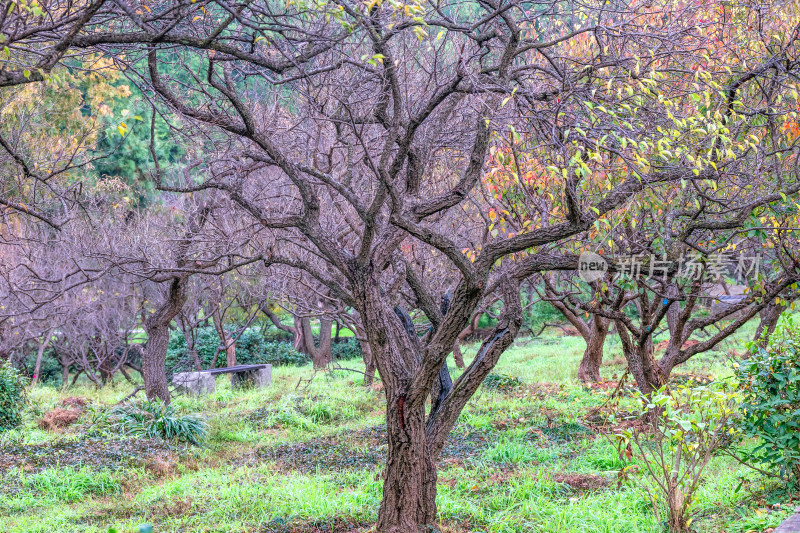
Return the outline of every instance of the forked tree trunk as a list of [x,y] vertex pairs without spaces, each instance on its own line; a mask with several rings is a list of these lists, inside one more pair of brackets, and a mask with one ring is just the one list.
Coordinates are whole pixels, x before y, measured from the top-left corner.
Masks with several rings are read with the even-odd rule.
[[594,315],[589,326],[589,334],[585,339],[587,345],[578,369],[578,378],[583,382],[596,382],[600,381],[600,369],[603,358],[605,340],[608,334],[609,324],[609,320],[598,315]]
[[643,346],[632,339],[626,327],[621,322],[616,324],[622,344],[623,352],[628,364],[628,368],[635,380],[639,389],[643,394],[648,395],[663,385],[668,373],[665,376],[655,359],[651,335]]
[[314,337],[311,328],[310,318],[304,316],[301,320],[302,337],[305,343],[306,352],[311,356],[314,368],[319,369],[325,368],[332,360],[332,343],[331,332],[333,321],[328,318],[320,318],[320,330],[318,347],[314,341]]

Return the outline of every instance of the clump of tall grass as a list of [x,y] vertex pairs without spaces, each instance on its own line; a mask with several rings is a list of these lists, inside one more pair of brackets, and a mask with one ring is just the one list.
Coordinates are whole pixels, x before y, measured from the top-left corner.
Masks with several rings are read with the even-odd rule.
[[102,434],[113,434],[127,436],[149,438],[159,438],[167,441],[191,443],[199,446],[208,434],[208,425],[204,419],[196,415],[180,415],[173,406],[166,405],[159,401],[143,401],[127,403],[100,411],[95,412],[90,423],[91,431]]

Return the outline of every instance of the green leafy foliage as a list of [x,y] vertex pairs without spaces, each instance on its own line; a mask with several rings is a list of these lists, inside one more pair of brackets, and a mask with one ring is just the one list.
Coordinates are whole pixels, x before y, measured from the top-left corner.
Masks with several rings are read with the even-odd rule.
[[800,481],[800,326],[793,323],[792,315],[786,314],[781,318],[766,347],[750,344],[751,356],[735,367],[743,398],[741,409],[743,417],[743,429],[746,435],[760,439],[760,445],[753,451],[752,458],[770,469],[787,477],[793,476],[795,485]]
[[[644,463],[649,483],[643,484],[653,504],[656,519],[661,520],[659,515],[658,494],[668,512],[667,522],[671,533],[688,531],[692,521],[690,517],[695,492],[703,478],[704,469],[717,451],[729,445],[738,434],[738,397],[724,384],[716,383],[709,386],[678,386],[672,389],[663,387],[648,396],[639,396],[643,406],[638,415],[652,423],[638,429],[626,429],[617,434],[620,455],[637,455]],[[639,453],[634,454],[633,444]]]
[[332,354],[334,359],[340,361],[344,361],[358,359],[362,359],[362,352],[360,344],[355,338],[348,338],[346,339],[342,339],[338,342],[332,344]]
[[[291,343],[278,340],[268,340],[257,328],[251,328],[244,331],[236,341],[236,358],[238,364],[271,364],[276,366],[289,365],[306,365],[310,360],[308,356],[294,349]],[[166,359],[166,365],[169,370],[178,371],[191,368],[194,362],[188,351],[186,341],[181,331],[172,331]],[[204,368],[210,368],[215,354],[220,343],[220,339],[213,327],[197,328],[196,335],[195,348]],[[217,361],[217,366],[222,367],[226,366],[225,354],[221,353]]]
[[22,414],[26,401],[26,394],[27,378],[9,364],[4,364],[0,366],[0,432],[15,428],[22,423]]
[[522,386],[522,382],[518,377],[502,374],[489,374],[484,380],[483,385],[486,389],[497,391],[510,391],[519,387]]
[[558,323],[564,321],[564,317],[553,305],[548,302],[542,301],[538,301],[526,306],[523,312],[523,328],[535,333],[539,332],[545,323]]
[[[62,368],[56,356],[55,352],[51,349],[44,350],[40,368],[38,382],[56,387],[62,386]],[[27,374],[32,375],[37,357],[37,350],[32,350],[22,359],[21,364]]]
[[121,492],[121,486],[109,470],[96,471],[86,467],[79,468],[67,467],[65,468],[51,468],[43,470],[25,479],[24,484],[33,489],[40,494],[49,496],[58,501],[69,503],[80,501],[90,495],[105,496]]
[[207,437],[208,427],[204,419],[195,415],[179,415],[173,406],[169,406],[157,401],[141,401],[143,402],[125,404],[94,413],[91,424],[91,431],[102,434],[117,435],[150,438],[160,438],[166,441],[184,442],[198,445]]

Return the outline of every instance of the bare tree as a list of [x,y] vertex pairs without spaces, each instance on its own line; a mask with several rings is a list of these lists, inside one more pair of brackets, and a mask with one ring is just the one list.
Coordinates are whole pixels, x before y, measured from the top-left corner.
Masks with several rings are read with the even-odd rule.
[[[189,130],[202,131],[214,150],[177,177],[153,173],[161,191],[226,198],[269,246],[262,247],[264,264],[297,271],[310,290],[324,286],[327,296],[357,311],[371,354],[386,389],[388,456],[377,530],[405,533],[436,521],[436,464],[447,437],[461,411],[517,335],[521,320],[520,284],[539,271],[576,269],[578,242],[591,238],[600,223],[642,199],[687,187],[716,211],[679,239],[686,242],[721,223],[740,227],[753,208],[798,193],[789,181],[767,180],[755,190],[720,208],[721,191],[740,181],[753,141],[745,142],[750,118],[771,113],[769,105],[739,114],[741,91],[777,85],[784,94],[785,80],[796,74],[795,27],[778,47],[767,43],[744,62],[718,43],[716,29],[727,35],[738,27],[694,6],[665,4],[665,13],[653,18],[650,6],[594,4],[455,2],[445,5],[342,2],[306,7],[262,2],[175,2],[145,15],[121,0],[98,7],[97,17],[57,39],[71,49],[97,51],[115,59],[166,118],[179,117]],[[150,336],[145,373],[149,396],[168,400],[161,376],[169,325],[185,299],[185,277],[198,271],[220,273],[222,269],[190,267],[190,255],[181,244],[193,240],[205,217],[192,217],[167,265],[149,278],[170,286],[146,324]],[[532,216],[513,229],[494,226],[481,182],[491,160],[490,147],[514,142],[511,162],[528,161],[540,177],[529,193]],[[453,384],[445,361],[482,302],[497,296],[503,304],[496,324],[465,371]],[[456,275],[446,300],[405,249],[412,244],[443,260]],[[764,7],[740,6],[742,18],[769,16]],[[420,339],[413,317],[424,315],[428,333]],[[650,330],[638,331],[637,347],[652,341]],[[644,306],[656,321],[666,310]]]

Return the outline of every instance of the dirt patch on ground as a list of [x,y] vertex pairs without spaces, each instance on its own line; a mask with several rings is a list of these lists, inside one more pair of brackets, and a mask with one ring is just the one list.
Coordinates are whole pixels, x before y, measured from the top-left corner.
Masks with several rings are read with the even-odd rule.
[[261,533],[332,533],[355,532],[366,532],[371,528],[371,524],[366,523],[344,518],[336,518],[331,521],[318,521],[310,523],[303,523],[297,522],[285,523],[279,519],[274,521],[261,530]]
[[[259,533],[365,533],[372,530],[373,524],[353,519],[337,517],[331,521],[297,522],[284,523],[279,519],[261,529]],[[448,522],[437,524],[436,528],[424,530],[433,533],[465,533],[475,531],[475,527],[467,523]]]
[[370,468],[384,462],[384,447],[377,447],[373,448],[364,446],[354,447],[332,438],[319,438],[304,442],[261,448],[256,451],[254,458],[259,461],[264,460],[274,461],[282,468],[307,472],[312,472],[318,470],[338,470]]
[[0,449],[0,472],[17,466],[28,472],[35,472],[52,467],[80,467],[84,466],[100,470],[105,468],[116,470],[130,466],[136,466],[144,464],[146,460],[154,455],[167,455],[174,452],[164,441],[152,439],[129,439],[119,440],[97,439],[81,439],[79,440],[65,440],[36,445],[6,445]]
[[558,474],[553,478],[556,482],[568,485],[573,491],[580,492],[590,492],[608,486],[611,482],[609,479],[602,476],[590,474]]
[[159,517],[183,516],[191,513],[193,505],[193,499],[189,496],[183,498],[179,498],[161,502],[154,505],[151,510],[153,515]]
[[[318,470],[371,469],[385,464],[387,450],[385,425],[380,425],[356,431],[347,432],[334,437],[318,438],[303,442],[260,448],[244,462],[268,460],[276,462],[280,468],[309,472]],[[449,464],[457,463],[477,456],[499,439],[499,435],[492,429],[477,429],[457,426],[453,431],[443,449],[440,461]]]
[[162,454],[155,454],[147,458],[143,461],[144,467],[158,479],[171,476],[177,473],[177,458],[174,454],[168,453]]

